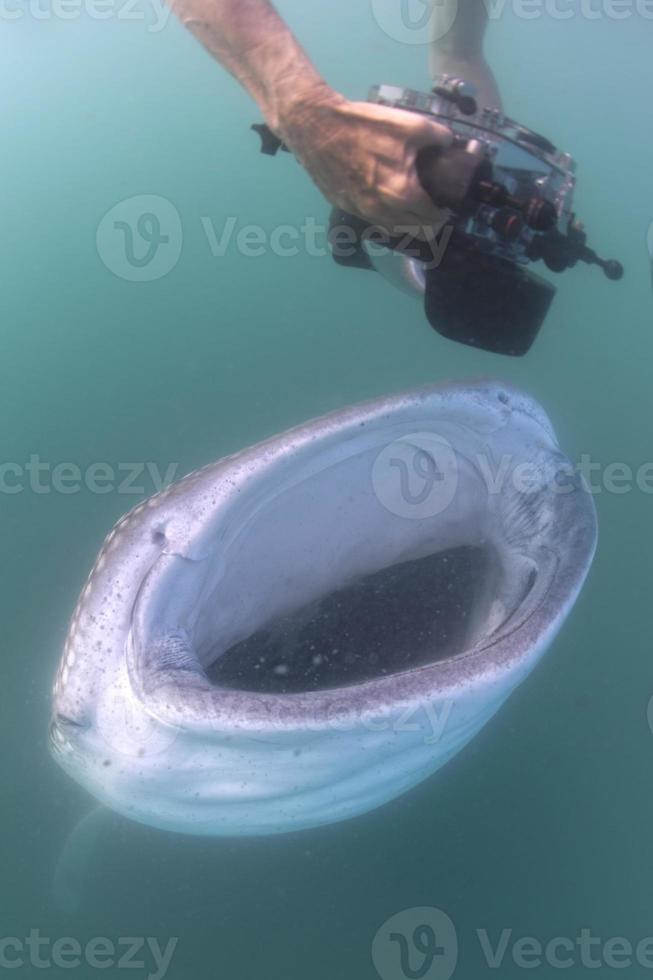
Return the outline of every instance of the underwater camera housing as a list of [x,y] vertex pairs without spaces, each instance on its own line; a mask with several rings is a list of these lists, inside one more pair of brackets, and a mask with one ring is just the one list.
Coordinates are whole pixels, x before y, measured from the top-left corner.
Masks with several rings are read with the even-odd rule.
[[[527,268],[540,259],[550,271],[561,272],[581,261],[601,266],[609,280],[622,279],[624,269],[617,261],[600,259],[587,245],[586,235],[572,212],[576,164],[568,154],[560,152],[545,138],[506,117],[497,110],[478,107],[473,86],[447,75],[438,77],[430,94],[384,85],[372,88],[369,101],[429,116],[455,132],[451,149],[429,148],[420,152],[417,164],[421,182],[435,203],[452,214],[449,223],[437,234],[439,257],[432,244],[414,239],[386,242],[401,261],[384,261],[378,231],[353,218],[359,249],[356,265],[368,265],[424,295],[427,320],[439,333],[453,340],[501,354],[523,355],[530,349],[549,310],[556,291],[553,285]],[[332,245],[335,259],[342,264],[350,264],[337,250],[337,227],[348,220],[342,212],[332,214]]]
[[[576,164],[569,154],[558,151],[549,140],[516,123],[497,110],[478,107],[474,86],[454,76],[440,75],[430,94],[382,84],[371,88],[369,102],[425,115],[453,131],[454,140],[450,148],[430,147],[421,150],[417,159],[418,176],[431,199],[450,216],[443,228],[433,230],[433,241],[425,240],[424,229],[402,229],[401,237],[391,238],[385,231],[339,209],[332,211],[329,236],[333,258],[339,265],[378,271],[391,281],[424,299],[426,317],[433,328],[447,338],[496,353],[519,356],[529,351],[557,293],[553,284],[529,270],[531,264],[541,259],[549,270],[559,273],[576,265],[578,261],[599,265],[610,280],[621,280],[624,269],[618,261],[601,259],[587,244],[587,235],[573,213]],[[262,152],[273,155],[284,146],[266,126],[255,126],[263,141]]]

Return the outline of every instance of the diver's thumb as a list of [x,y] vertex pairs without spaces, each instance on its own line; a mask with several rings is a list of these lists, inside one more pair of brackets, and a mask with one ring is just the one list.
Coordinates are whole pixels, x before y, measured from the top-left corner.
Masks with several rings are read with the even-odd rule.
[[437,207],[458,211],[468,199],[479,173],[480,159],[474,154],[469,152],[463,147],[453,147],[445,148],[431,144],[421,148],[417,153],[415,163],[418,178],[423,188]]
[[438,148],[442,150],[452,146],[454,139],[454,134],[451,129],[443,125],[412,113],[410,118],[411,129],[410,142],[416,151],[429,147]]

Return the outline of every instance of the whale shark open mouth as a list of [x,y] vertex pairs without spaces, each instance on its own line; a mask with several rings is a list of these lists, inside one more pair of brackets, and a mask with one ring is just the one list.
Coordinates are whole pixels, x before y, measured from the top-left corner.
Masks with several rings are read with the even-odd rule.
[[402,793],[445,763],[477,733],[534,666],[555,635],[579,593],[596,547],[594,503],[557,445],[550,423],[536,402],[502,385],[489,383],[420,390],[336,412],[203,469],[136,508],[110,533],[77,606],[55,688],[52,745],[56,759],[102,801],[134,819],[183,832],[203,834],[256,834],[280,832],[339,820],[364,812]]
[[206,671],[212,682],[223,687],[256,692],[292,693],[334,689],[455,657],[476,641],[483,623],[487,624],[492,606],[492,585],[500,575],[495,550],[478,546],[463,546],[395,565],[369,575],[293,613],[285,615],[218,656]]

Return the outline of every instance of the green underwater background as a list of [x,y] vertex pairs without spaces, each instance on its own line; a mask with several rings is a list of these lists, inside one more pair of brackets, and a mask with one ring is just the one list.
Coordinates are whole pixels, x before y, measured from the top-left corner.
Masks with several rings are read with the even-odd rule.
[[[209,229],[292,226],[326,221],[329,207],[291,156],[262,157],[250,125],[261,120],[256,105],[171,17],[142,0],[127,17],[57,16],[48,7],[8,2],[0,15],[2,154],[0,249],[2,259],[1,462],[24,468],[32,461],[87,468],[100,461],[117,471],[136,460],[153,464],[128,492],[62,492],[33,485],[0,493],[3,629],[3,737],[2,892],[0,937],[74,937],[81,945],[94,937],[178,938],[167,976],[173,980],[371,980],[378,976],[372,956],[373,939],[386,920],[405,909],[438,908],[453,920],[460,947],[455,977],[473,980],[496,974],[483,957],[477,930],[531,937],[624,937],[634,945],[653,934],[653,773],[651,617],[652,494],[641,487],[596,493],[601,543],[588,583],[562,633],[536,672],[474,742],[439,774],[399,800],[351,822],[294,835],[256,840],[200,840],[165,834],[112,817],[89,851],[82,901],[74,912],[56,907],[51,879],[65,840],[92,802],[52,761],[46,749],[51,687],[72,608],[106,533],[119,516],[155,490],[152,472],[182,474],[311,417],[374,396],[441,380],[493,376],[526,389],[548,410],[567,455],[639,470],[653,462],[653,300],[647,235],[653,217],[651,96],[653,23],[633,1],[622,20],[605,14],[606,4],[557,4],[574,15],[525,18],[508,2],[490,27],[487,48],[509,114],[572,153],[579,165],[575,203],[598,253],[623,261],[627,276],[617,285],[585,265],[558,277],[556,303],[530,355],[517,361],[454,345],[429,329],[419,305],[377,277],[340,269],[324,255],[245,255],[232,245],[222,257],[212,253]],[[393,38],[379,23],[378,2],[285,0],[277,6],[330,83],[351,98],[363,98],[375,81],[428,89],[427,47]],[[151,195],[167,199],[180,218],[180,253],[173,268],[153,281],[129,281],[113,271],[98,232],[103,216],[123,200]],[[40,968],[26,959],[13,976],[120,976],[120,967]],[[498,974],[505,980],[525,973],[508,952]],[[620,972],[638,980],[652,971],[635,962]],[[413,976],[449,980],[439,965]],[[526,972],[549,977],[557,971],[545,965]],[[570,975],[592,972],[578,960]]]

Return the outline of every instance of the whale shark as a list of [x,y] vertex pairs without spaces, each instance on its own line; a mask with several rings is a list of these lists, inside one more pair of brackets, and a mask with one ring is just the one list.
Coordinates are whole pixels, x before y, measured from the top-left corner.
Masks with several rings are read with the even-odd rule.
[[166,830],[198,835],[239,836],[283,833],[353,818],[404,794],[448,762],[480,731],[536,666],[571,611],[591,566],[598,537],[593,499],[571,462],[560,450],[550,419],[533,398],[503,383],[481,381],[433,386],[383,397],[330,413],[205,467],[136,506],[109,532],[74,610],[53,691],[50,745],[54,759],[101,803],[125,817]]

